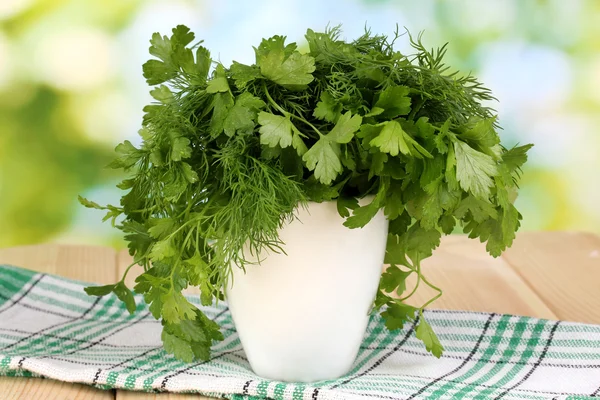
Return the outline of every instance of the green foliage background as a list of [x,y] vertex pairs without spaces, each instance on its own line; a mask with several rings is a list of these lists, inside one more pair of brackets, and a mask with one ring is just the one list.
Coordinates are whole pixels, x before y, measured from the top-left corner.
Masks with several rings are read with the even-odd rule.
[[496,94],[505,145],[535,142],[523,179],[517,206],[524,215],[523,230],[586,230],[600,232],[600,83],[600,2],[592,0],[546,1],[538,0],[332,1],[325,8],[321,2],[295,0],[282,3],[274,0],[213,2],[194,0],[2,0],[0,7],[0,247],[54,241],[121,246],[121,239],[116,231],[100,223],[101,215],[78,206],[77,195],[81,193],[102,203],[117,203],[120,193],[113,187],[120,177],[104,167],[110,160],[113,147],[125,139],[134,140],[142,116],[141,107],[149,100],[141,71],[151,32],[159,30],[165,33],[179,23],[185,23],[207,40],[204,44],[223,60],[251,61],[253,44],[272,34],[287,34],[290,40],[299,40],[306,27],[321,29],[328,23],[343,23],[347,38],[357,37],[366,22],[375,32],[390,33],[397,23],[415,32],[425,30],[424,42],[432,47],[450,41],[448,62],[460,70],[475,72]]

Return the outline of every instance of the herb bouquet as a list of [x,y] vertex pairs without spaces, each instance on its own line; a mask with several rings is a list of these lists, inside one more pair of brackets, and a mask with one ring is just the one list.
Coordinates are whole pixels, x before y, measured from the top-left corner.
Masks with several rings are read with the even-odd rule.
[[[264,40],[255,48],[256,64],[246,65],[234,61],[229,68],[212,59],[208,50],[194,41],[194,35],[186,26],[177,26],[170,37],[153,34],[149,53],[155,57],[143,65],[143,72],[156,102],[146,107],[139,149],[127,141],[117,146],[118,157],[111,165],[131,172],[132,177],[117,185],[126,192],[119,206],[102,206],[81,197],[83,205],[108,211],[106,218],[123,231],[135,263],[145,268],[133,290],[143,295],[154,317],[162,321],[164,348],[181,360],[209,359],[212,342],[223,339],[218,327],[180,293],[188,286],[199,286],[203,306],[223,299],[234,270],[258,268],[250,255],[285,252],[286,246],[279,237],[279,230],[294,220],[296,211],[312,202],[337,202],[339,221],[349,229],[361,229],[382,211],[390,224],[384,261],[391,266],[382,274],[374,306],[390,330],[402,328],[404,323],[419,318],[415,334],[437,358],[444,350],[421,311],[443,293],[422,274],[421,263],[439,245],[441,234],[451,234],[458,226],[471,237],[486,241],[489,254],[497,256],[512,243],[522,218],[513,204],[518,179],[530,145],[505,149],[500,143],[496,114],[480,102],[494,98],[475,78],[450,72],[443,62],[445,47],[430,51],[408,34],[414,55],[406,55],[394,50],[394,40],[368,32],[350,43],[340,40],[338,27],[322,33],[307,30],[308,52],[302,52],[280,35]],[[124,279],[113,285],[86,288],[89,295],[104,296],[114,291],[132,313],[137,307]],[[439,294],[419,307],[406,303],[420,285],[432,286]],[[413,273],[417,278],[415,288],[407,294],[405,281]]]

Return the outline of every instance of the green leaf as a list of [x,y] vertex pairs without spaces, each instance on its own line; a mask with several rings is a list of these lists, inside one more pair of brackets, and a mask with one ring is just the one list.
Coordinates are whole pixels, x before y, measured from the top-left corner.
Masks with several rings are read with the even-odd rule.
[[199,180],[198,175],[192,168],[190,164],[183,162],[179,164],[182,170],[183,175],[187,181],[187,182],[191,183],[195,183]]
[[343,225],[351,229],[362,228],[373,219],[380,209],[384,200],[389,184],[389,180],[382,178],[380,182],[379,188],[377,193],[373,200],[367,205],[356,208],[353,211],[352,216],[346,219]]
[[407,115],[411,109],[411,99],[407,96],[411,88],[404,86],[390,86],[381,92],[377,101],[373,106],[386,110],[380,114],[381,116],[387,119],[392,119],[402,115]]
[[163,36],[157,32],[152,35],[151,41],[150,39],[151,46],[149,49],[149,53],[154,56],[166,62],[171,62],[171,57],[172,49],[171,40],[167,36]]
[[171,158],[172,161],[180,161],[190,157],[192,152],[190,145],[190,141],[188,138],[180,136],[172,136]]
[[147,304],[149,304],[149,310],[152,314],[154,318],[158,319],[161,318],[162,313],[163,309],[163,305],[162,298],[164,293],[160,287],[155,287],[146,294],[144,295],[144,299]]
[[119,299],[125,304],[127,309],[130,314],[134,313],[136,309],[136,305],[135,300],[133,294],[129,288],[123,283],[125,282],[119,281],[115,286],[113,290]]
[[107,208],[99,205],[99,204],[89,200],[79,195],[78,198],[78,200],[84,207],[93,209],[104,210]]
[[487,240],[486,249],[492,256],[496,257],[500,256],[505,249],[511,245],[515,237],[515,233],[520,226],[520,222],[521,216],[513,205],[510,203],[506,209],[501,209],[497,219],[489,219],[480,224],[471,223],[465,227],[465,233],[469,233],[470,238],[479,237],[482,242]]
[[422,312],[420,314],[420,319],[415,331],[416,337],[422,341],[425,345],[427,351],[432,353],[435,357],[440,358],[444,350],[444,349],[432,328],[425,319]]
[[400,153],[407,155],[410,155],[410,150],[404,138],[406,134],[399,123],[395,121],[390,121],[385,123],[383,128],[379,135],[370,141],[369,145],[378,147],[380,151],[387,153],[393,156],[397,156]]
[[416,129],[417,128],[418,132],[418,136],[424,139],[430,139],[435,136],[435,131],[436,131],[434,127],[430,122],[429,124],[429,118],[427,117],[420,117],[415,124]]
[[190,31],[188,27],[184,25],[177,25],[172,31],[171,42],[172,42],[182,47],[185,47],[193,41],[195,37],[194,33]]
[[112,293],[116,285],[114,284],[109,284],[111,285],[85,287],[84,290],[88,295],[95,296],[104,296],[109,294]]
[[313,113],[314,117],[328,122],[335,123],[341,115],[342,107],[341,103],[335,100],[329,93],[325,91],[321,93],[320,100],[317,105]]
[[446,235],[452,234],[456,225],[456,220],[454,216],[450,215],[443,215],[441,219],[440,220],[440,226],[444,234],[448,234]]
[[220,63],[215,70],[215,75],[208,83],[206,91],[212,94],[216,93],[229,92],[230,90],[229,86],[224,67]]
[[502,156],[502,161],[507,167],[510,173],[513,173],[520,170],[527,160],[527,153],[533,146],[533,144],[529,144],[522,146],[516,146],[504,152]]
[[388,155],[377,151],[372,154],[371,165],[369,171],[369,180],[375,176],[383,175],[385,164],[388,160]]
[[293,130],[292,145],[295,150],[296,150],[297,154],[298,155],[302,157],[308,150],[307,146],[306,145],[300,135],[299,131],[294,127]]
[[249,66],[233,61],[230,70],[231,76],[235,83],[237,87],[241,90],[245,89],[248,83],[253,81],[261,77],[260,70],[255,66]]
[[195,77],[199,78],[199,83],[204,83],[207,81],[208,75],[212,61],[211,59],[209,50],[205,47],[199,46],[196,51],[196,64],[194,73]]
[[495,161],[489,155],[476,151],[466,143],[458,140],[454,145],[456,160],[456,176],[461,188],[466,191],[470,192],[476,197],[483,199],[488,199],[490,195],[490,188],[493,184],[492,177],[498,173]]
[[462,140],[478,146],[483,149],[492,147],[500,143],[500,139],[495,130],[494,125],[496,121],[496,117],[488,118],[472,117],[461,131],[461,133],[457,136]]
[[459,185],[456,174],[456,158],[453,145],[447,149],[446,169],[445,172],[445,178],[447,183],[450,190],[459,190]]
[[[443,185],[441,175],[437,180],[431,183],[425,190],[425,201],[422,205],[421,216],[421,226],[426,229],[434,229],[438,224],[439,220],[443,213],[444,209],[442,205]],[[456,201],[458,201],[457,197]]]
[[262,126],[259,128],[260,138],[260,143],[272,147],[280,146],[282,148],[292,145],[292,130],[295,129],[294,126],[288,117],[279,116],[266,112],[260,112],[258,115],[258,123]]
[[313,176],[304,182],[303,188],[307,195],[309,200],[316,202],[320,202],[333,200],[339,196],[339,190],[335,187],[318,182],[314,176]]
[[350,112],[347,112],[341,116],[336,124],[332,130],[326,135],[328,139],[341,144],[350,142],[354,136],[354,133],[360,128],[362,121],[362,117],[358,115],[352,116]]
[[209,129],[212,137],[214,138],[220,135],[224,130],[224,124],[226,119],[229,114],[229,110],[234,106],[234,99],[231,93],[228,92],[224,93],[218,93],[214,95],[212,116],[210,121],[210,125]]
[[173,93],[170,90],[167,86],[163,85],[160,86],[150,91],[151,96],[162,103],[165,104],[171,103],[174,99]]
[[392,302],[386,310],[381,313],[381,315],[385,321],[386,327],[391,331],[399,329],[403,329],[405,323],[409,321],[413,321],[415,318],[415,313],[418,311],[415,307],[402,303],[396,300],[397,301]]
[[179,324],[181,320],[188,319],[194,319],[196,314],[195,311],[195,307],[187,301],[181,293],[175,291],[171,291],[163,295],[161,299],[163,304],[162,311],[162,315],[165,320],[166,321],[173,324]]
[[432,158],[431,154],[405,132],[400,123],[396,121],[388,121],[383,124],[383,128],[379,134],[368,143],[372,146],[378,147],[380,151],[390,154],[392,156],[396,156],[400,153],[418,158],[427,157]]
[[405,236],[406,246],[406,253],[413,261],[420,260],[430,257],[435,249],[440,245],[441,233],[435,229],[426,229],[417,224],[413,224],[413,225],[404,236]]
[[257,51],[257,64],[260,68],[262,75],[268,79],[278,84],[291,89],[302,89],[314,80],[312,73],[315,69],[315,61],[313,57],[301,54],[294,50],[290,53],[290,47],[284,48],[284,38],[277,36],[266,41],[265,39]]
[[380,285],[381,289],[389,293],[391,293],[395,291],[397,295],[401,295],[406,289],[406,280],[414,271],[404,271],[394,265],[390,265],[385,271],[382,275]]
[[442,126],[438,134],[434,136],[434,142],[439,153],[442,154],[446,154],[449,148],[449,144],[456,140],[455,136],[449,131],[451,123],[449,118]]
[[163,239],[175,230],[177,226],[175,222],[172,218],[162,218],[160,219],[154,219],[150,220],[151,227],[148,230],[148,232],[152,238],[159,239]]
[[340,151],[339,144],[331,142],[327,137],[322,137],[303,155],[303,159],[306,163],[308,169],[314,172],[314,177],[324,185],[330,185],[333,180],[341,173],[343,169],[340,160]]
[[117,158],[112,162],[109,165],[110,168],[122,168],[126,170],[131,168],[140,160],[143,155],[143,152],[135,147],[128,139],[122,143],[116,146],[115,151],[117,154]]
[[262,100],[254,96],[248,92],[244,92],[236,99],[235,104],[229,111],[224,121],[224,131],[227,136],[232,137],[236,132],[249,133],[253,131],[256,124],[257,113],[259,109],[264,108],[265,104]]
[[372,117],[380,115],[385,111],[383,108],[377,107],[373,107],[370,112],[364,115],[364,118]]
[[403,191],[400,183],[392,181],[392,183],[385,199],[385,203],[384,212],[388,219],[389,220],[393,220],[399,217],[403,213],[404,209],[404,204],[402,198]]
[[207,339],[203,331],[203,328],[200,324],[197,319],[190,320],[186,319],[181,321],[178,325],[169,324],[169,330],[173,331],[177,336],[187,341],[192,342],[206,342]]
[[388,234],[386,246],[386,251],[384,261],[385,264],[410,266],[406,257],[406,239],[405,235],[401,235],[395,231]]
[[405,209],[398,217],[390,221],[388,230],[390,234],[397,235],[402,235],[407,232],[408,229],[412,222],[412,219]]
[[194,352],[190,343],[173,335],[168,333],[164,328],[161,335],[161,338],[163,342],[164,348],[167,353],[172,354],[178,359],[188,363],[192,362],[194,358]]
[[341,217],[345,218],[350,216],[350,212],[347,210],[354,210],[359,207],[358,200],[354,197],[344,197],[340,196],[337,200],[337,208],[338,212]]
[[159,261],[168,258],[173,257],[176,253],[176,251],[172,244],[170,239],[165,239],[154,243],[151,251],[150,256],[152,260]]
[[172,79],[176,77],[179,72],[163,62],[158,60],[150,60],[142,65],[143,75],[149,85],[155,85],[163,83]]
[[481,223],[490,218],[496,219],[498,215],[495,207],[488,201],[479,199],[472,195],[470,195],[462,199],[454,214],[457,218],[462,219],[469,213],[472,219],[478,223]]

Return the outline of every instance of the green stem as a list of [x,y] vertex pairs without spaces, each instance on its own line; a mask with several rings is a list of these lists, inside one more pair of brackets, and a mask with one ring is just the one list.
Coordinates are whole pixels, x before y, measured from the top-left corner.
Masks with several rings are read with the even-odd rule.
[[137,263],[133,262],[135,263],[130,264],[126,269],[122,277],[121,282],[124,282],[129,271],[133,266],[137,264]]
[[438,294],[425,303],[421,308],[421,310],[428,306],[428,305],[432,303],[440,297],[441,297],[443,292],[441,289],[434,285],[429,282],[425,277],[426,276],[422,276],[422,280],[430,287],[438,292]]
[[417,281],[415,286],[409,294],[399,299],[399,301],[403,301],[402,302],[413,296],[414,294],[417,290],[421,281],[421,275],[419,270],[417,273]]
[[432,298],[423,305],[421,306],[420,310],[422,310],[439,298],[442,296],[442,292],[440,291],[437,295]]

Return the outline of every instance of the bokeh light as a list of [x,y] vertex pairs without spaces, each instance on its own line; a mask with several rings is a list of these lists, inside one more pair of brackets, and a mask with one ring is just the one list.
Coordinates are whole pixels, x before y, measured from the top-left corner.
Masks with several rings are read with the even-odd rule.
[[[101,214],[77,205],[78,193],[102,203],[117,203],[121,193],[113,186],[121,178],[120,173],[102,168],[110,161],[113,147],[125,138],[139,144],[137,133],[144,105],[151,100],[140,66],[148,57],[148,41],[153,31],[168,33],[176,24],[187,24],[219,60],[229,65],[230,61],[253,62],[253,48],[262,38],[280,33],[301,44],[305,28],[323,29],[328,25],[343,24],[344,37],[351,39],[361,34],[366,25],[377,33],[392,34],[397,24],[415,33],[425,30],[424,41],[431,48],[450,42],[447,61],[459,70],[476,74],[493,92],[500,102],[491,104],[499,113],[504,145],[534,142],[517,203],[524,217],[523,230],[584,230],[600,232],[600,2],[593,0],[555,0],[533,1],[509,0],[334,0],[326,2],[315,0],[259,0],[253,1],[163,0],[0,0],[0,246],[52,241],[98,244],[122,245],[122,238],[107,224],[100,224]],[[409,51],[408,41],[400,40],[398,50]]]

